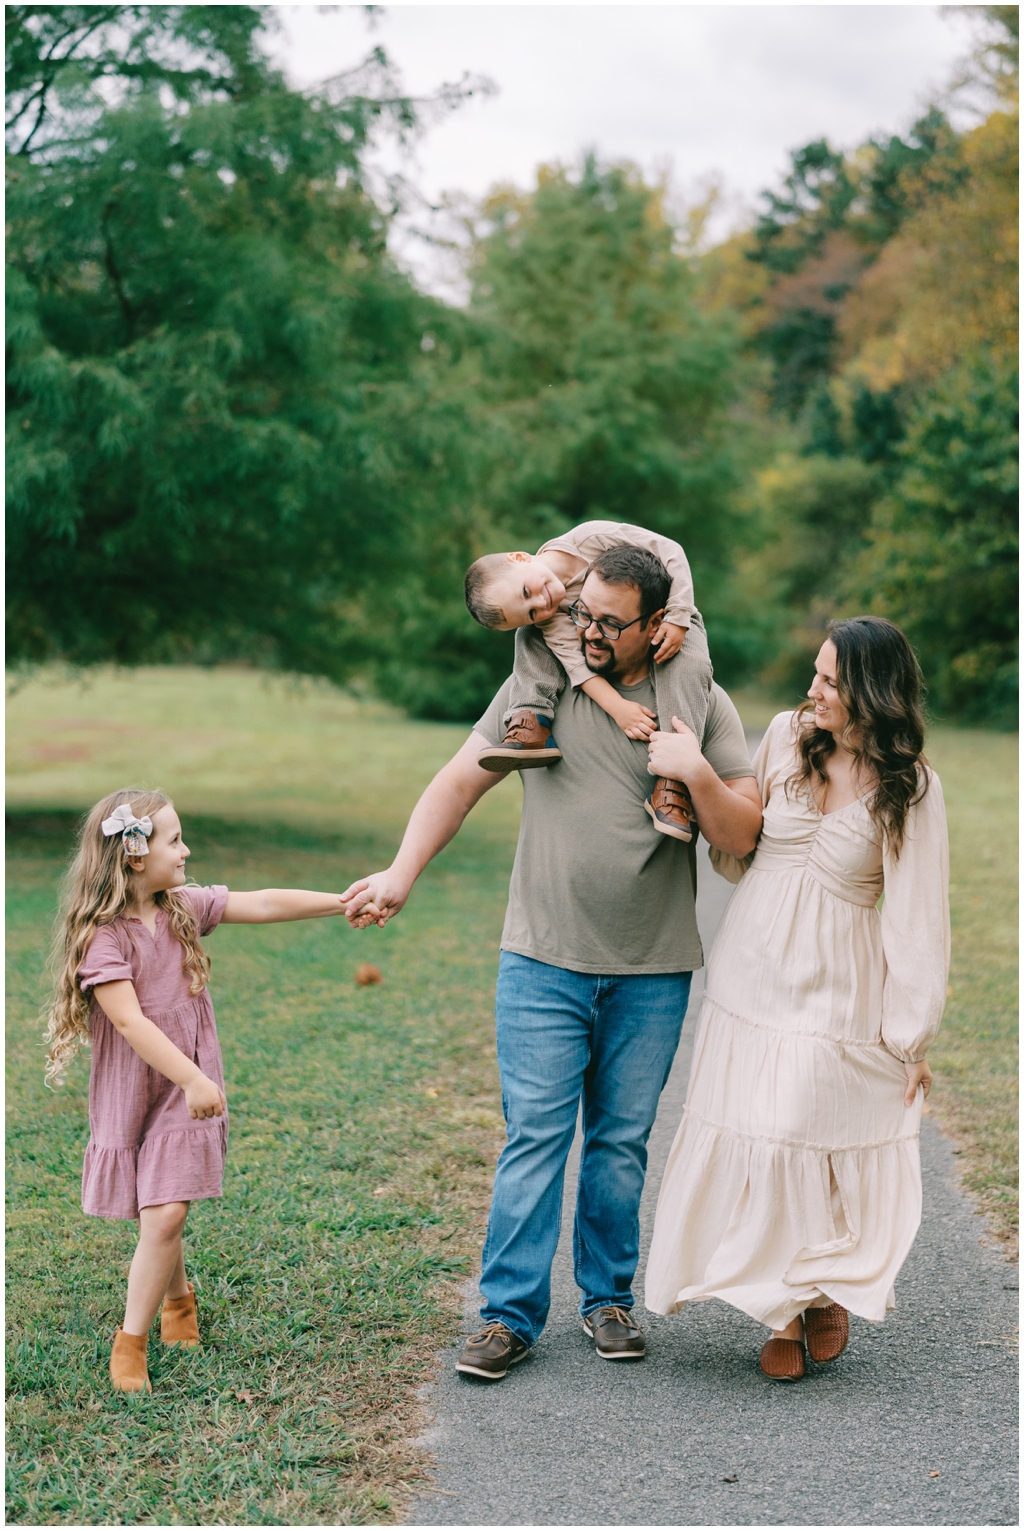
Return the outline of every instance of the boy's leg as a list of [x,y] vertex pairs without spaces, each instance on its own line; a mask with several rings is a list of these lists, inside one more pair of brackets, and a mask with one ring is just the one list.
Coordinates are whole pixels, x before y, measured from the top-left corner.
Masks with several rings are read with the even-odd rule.
[[[706,724],[713,673],[703,621],[699,613],[694,613],[692,624],[680,651],[663,665],[654,665],[656,701],[660,730],[672,732],[672,717],[677,717],[691,728],[698,740],[702,742]],[[691,840],[696,825],[690,794],[684,784],[665,778],[658,778],[645,806],[657,829],[664,834],[686,841]]]
[[580,1311],[584,1318],[605,1307],[632,1308],[632,1283],[639,1256],[639,1208],[647,1164],[647,1141],[675,1055],[689,999],[690,972],[600,978],[590,1060],[584,1082],[583,1133],[574,1234],[574,1273],[582,1294]]
[[575,1131],[580,1096],[591,1051],[591,1020],[596,978],[549,965],[506,951],[501,955],[496,1000],[498,1058],[508,1139],[497,1166],[480,1282],[483,1324],[502,1323],[529,1346],[535,1343],[543,1328],[550,1304],[550,1270],[560,1231],[564,1169]]
[[663,665],[653,665],[659,728],[667,732],[672,732],[672,717],[676,716],[690,727],[698,740],[702,742],[707,719],[713,673],[705,628],[700,613],[696,613],[680,651]]
[[505,732],[501,742],[482,750],[477,760],[483,768],[499,772],[550,765],[562,758],[551,732],[555,708],[567,680],[565,671],[535,627],[517,629],[515,636],[515,657],[508,711],[503,720]]
[[516,629],[514,662],[508,710],[502,722],[507,726],[513,715],[525,709],[552,718],[567,679],[564,669],[535,626],[527,626]]

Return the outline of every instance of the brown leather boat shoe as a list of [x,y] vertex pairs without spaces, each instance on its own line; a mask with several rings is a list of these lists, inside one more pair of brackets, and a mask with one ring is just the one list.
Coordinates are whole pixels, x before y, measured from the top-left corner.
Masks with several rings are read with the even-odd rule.
[[494,1322],[487,1325],[477,1334],[470,1337],[466,1340],[456,1366],[457,1371],[491,1380],[499,1380],[504,1377],[509,1367],[524,1359],[531,1348],[501,1322]]
[[825,1308],[807,1309],[804,1314],[805,1339],[807,1351],[813,1361],[820,1364],[834,1361],[845,1349],[849,1339],[849,1320],[847,1310],[838,1304],[834,1303]]
[[795,1340],[777,1338],[773,1336],[763,1346],[760,1356],[760,1366],[763,1373],[772,1380],[794,1382],[802,1379],[805,1374],[805,1356],[803,1343]]
[[651,794],[644,805],[656,828],[661,833],[686,842],[692,841],[695,824],[695,815],[689,791],[683,783],[666,778],[658,778]]
[[642,1359],[645,1353],[645,1340],[642,1332],[633,1321],[629,1310],[616,1306],[598,1309],[583,1319],[584,1331],[594,1342],[598,1356],[607,1360]]
[[503,772],[547,766],[561,759],[561,753],[554,741],[549,718],[529,710],[522,710],[512,715],[505,735],[500,744],[486,748],[479,753],[478,762],[482,768],[495,772]]

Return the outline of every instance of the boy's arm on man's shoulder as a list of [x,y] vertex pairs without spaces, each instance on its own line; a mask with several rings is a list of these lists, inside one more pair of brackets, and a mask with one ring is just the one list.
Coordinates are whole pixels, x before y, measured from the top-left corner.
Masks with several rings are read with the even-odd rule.
[[590,562],[610,547],[625,544],[641,547],[655,555],[664,565],[670,576],[672,584],[664,619],[676,625],[689,628],[695,604],[692,574],[686,555],[681,545],[670,538],[633,524],[599,520],[582,523],[561,537],[551,539],[540,549],[539,556],[548,548],[568,551]]
[[693,613],[696,609],[692,573],[685,552],[680,544],[669,538],[646,529],[623,523],[618,529],[621,535],[618,540],[627,542],[653,553],[664,565],[672,581],[669,597],[665,610],[664,620],[679,626],[690,627]]

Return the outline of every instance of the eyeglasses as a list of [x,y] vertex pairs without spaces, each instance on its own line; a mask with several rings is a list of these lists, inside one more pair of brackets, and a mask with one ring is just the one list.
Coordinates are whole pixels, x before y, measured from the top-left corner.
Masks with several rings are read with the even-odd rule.
[[581,629],[586,629],[595,624],[599,632],[606,640],[614,642],[620,638],[623,631],[643,620],[639,617],[628,623],[622,623],[606,618],[597,620],[581,606],[579,600],[568,607],[568,614],[575,625]]

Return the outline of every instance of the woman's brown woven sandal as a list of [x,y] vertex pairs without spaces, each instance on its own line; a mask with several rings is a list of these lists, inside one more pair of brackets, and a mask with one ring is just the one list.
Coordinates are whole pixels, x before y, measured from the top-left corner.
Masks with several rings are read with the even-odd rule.
[[838,1304],[834,1303],[825,1308],[809,1309],[804,1313],[805,1338],[807,1351],[813,1361],[820,1364],[834,1361],[846,1347],[849,1337],[849,1322],[847,1310]]
[[804,1346],[800,1341],[773,1337],[763,1346],[760,1356],[760,1366],[763,1373],[772,1380],[791,1382],[799,1381],[805,1375],[805,1363]]

